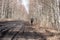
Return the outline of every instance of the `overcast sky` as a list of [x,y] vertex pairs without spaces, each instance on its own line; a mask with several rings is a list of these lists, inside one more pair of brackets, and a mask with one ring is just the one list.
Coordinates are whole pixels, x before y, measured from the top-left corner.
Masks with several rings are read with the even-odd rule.
[[29,15],[29,0],[17,0],[19,6],[19,4],[22,4],[25,8],[25,9]]

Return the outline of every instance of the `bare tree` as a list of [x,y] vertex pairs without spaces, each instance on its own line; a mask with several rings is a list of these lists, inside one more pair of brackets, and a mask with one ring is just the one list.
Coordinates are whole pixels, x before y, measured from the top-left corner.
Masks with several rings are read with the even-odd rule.
[[[50,0],[48,1],[48,0],[33,0],[33,1],[31,0],[31,2],[30,2],[31,4],[30,4],[30,17],[34,17],[37,18],[35,19],[36,20],[35,22],[38,21],[38,23],[40,23],[40,26],[44,26],[44,27],[53,27],[58,30],[59,29],[59,0]],[[36,19],[37,19],[37,20]]]

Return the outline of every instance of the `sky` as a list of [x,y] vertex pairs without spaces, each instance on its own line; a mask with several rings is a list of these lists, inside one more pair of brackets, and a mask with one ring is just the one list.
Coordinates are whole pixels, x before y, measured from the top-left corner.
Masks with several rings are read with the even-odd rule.
[[29,15],[29,0],[17,0],[18,4],[20,4],[24,5],[25,9]]
[[29,13],[29,0],[22,0],[22,6],[23,4],[25,8],[28,13]]

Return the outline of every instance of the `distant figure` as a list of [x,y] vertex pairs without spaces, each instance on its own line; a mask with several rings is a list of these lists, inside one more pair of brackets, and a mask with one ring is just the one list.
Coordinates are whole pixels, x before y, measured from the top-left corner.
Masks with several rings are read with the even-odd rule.
[[31,18],[31,25],[33,25],[34,18]]

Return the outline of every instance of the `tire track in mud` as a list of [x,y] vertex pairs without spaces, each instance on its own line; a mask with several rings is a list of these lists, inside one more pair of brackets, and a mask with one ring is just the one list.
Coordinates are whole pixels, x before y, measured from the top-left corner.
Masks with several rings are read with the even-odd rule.
[[[16,32],[11,39],[11,40],[15,40],[14,39],[20,31],[23,33],[24,31],[24,24],[20,24],[22,25],[17,25],[17,28],[14,30],[18,30]],[[21,29],[22,29],[23,30],[21,30]]]
[[[24,22],[20,22],[18,21],[18,22],[16,21],[16,22],[9,22],[5,24],[4,22],[4,25],[8,26],[8,29],[9,27],[14,27],[10,29],[9,31],[6,32],[6,34],[3,37],[0,38],[0,40],[47,40],[48,37],[52,36],[50,34],[52,34],[53,37],[53,34],[48,31],[47,31],[47,33],[41,33],[41,32],[39,33],[39,32],[35,32],[35,30],[34,27],[27,23]],[[42,30],[41,31],[43,31],[43,29],[45,29],[45,28],[42,28]],[[2,23],[3,24],[3,23]],[[41,28],[40,29],[41,29]],[[48,29],[48,28],[47,29]]]
[[[13,40],[15,37],[20,31],[23,32],[24,27],[23,24],[17,24],[19,25],[16,24],[15,28],[8,31],[4,37],[3,36],[2,40]],[[22,29],[23,30],[21,30],[21,29]]]

